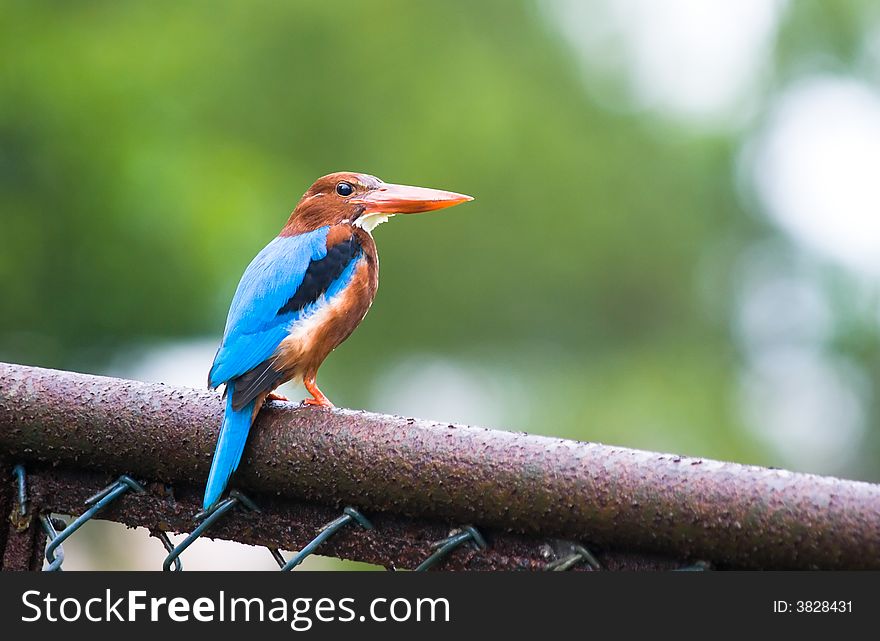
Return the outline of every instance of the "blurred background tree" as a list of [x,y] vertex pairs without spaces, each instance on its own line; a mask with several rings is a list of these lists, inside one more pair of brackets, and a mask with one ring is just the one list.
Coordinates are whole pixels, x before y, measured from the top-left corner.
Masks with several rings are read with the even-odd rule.
[[477,202],[444,213],[394,221],[376,231],[383,272],[377,302],[363,326],[322,368],[322,385],[338,404],[868,479],[880,480],[880,333],[880,89],[880,4],[864,0],[833,2],[641,0],[306,2],[112,2],[46,3],[5,0],[0,21],[0,360],[202,386],[238,279],[252,256],[275,235],[305,188],[319,175],[344,169],[473,194]]

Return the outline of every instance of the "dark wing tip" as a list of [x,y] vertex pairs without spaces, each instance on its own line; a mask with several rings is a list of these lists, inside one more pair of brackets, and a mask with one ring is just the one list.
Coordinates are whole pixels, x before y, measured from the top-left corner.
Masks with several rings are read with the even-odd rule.
[[262,393],[270,391],[276,387],[284,376],[284,372],[274,367],[275,358],[269,358],[234,380],[231,400],[233,411],[242,409]]

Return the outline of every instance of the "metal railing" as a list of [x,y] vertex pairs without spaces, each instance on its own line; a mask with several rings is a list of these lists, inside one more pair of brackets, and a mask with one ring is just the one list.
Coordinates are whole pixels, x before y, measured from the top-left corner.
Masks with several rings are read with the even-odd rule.
[[[165,532],[194,532],[208,520],[209,536],[269,547],[281,567],[295,566],[278,549],[305,550],[397,568],[481,569],[790,568],[880,568],[880,485],[559,439],[348,410],[324,410],[274,402],[262,411],[254,427],[224,513],[200,514],[201,493],[220,423],[221,403],[217,393],[0,363],[0,463],[7,482],[0,486],[0,511],[13,517],[8,528],[0,528],[3,568],[33,569],[42,565],[48,518],[51,514],[81,514],[114,493],[95,513],[96,517],[147,528],[162,538]],[[26,495],[22,497],[20,477],[12,472],[18,464],[26,471]],[[165,561],[170,570],[180,553]]]

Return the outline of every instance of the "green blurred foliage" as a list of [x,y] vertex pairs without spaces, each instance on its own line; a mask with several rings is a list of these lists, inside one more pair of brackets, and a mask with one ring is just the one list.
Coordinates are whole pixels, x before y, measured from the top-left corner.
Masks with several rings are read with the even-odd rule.
[[[735,398],[740,358],[731,334],[734,265],[744,246],[775,233],[739,203],[731,169],[737,134],[695,135],[637,112],[608,110],[592,100],[570,51],[537,6],[525,1],[396,2],[3,2],[0,24],[0,277],[3,283],[0,359],[97,371],[120,349],[137,343],[221,334],[229,300],[244,266],[281,226],[302,192],[319,175],[345,169],[370,172],[390,181],[444,188],[476,195],[476,202],[444,212],[396,221],[377,230],[383,272],[377,302],[361,329],[324,366],[338,403],[357,406],[369,402],[363,386],[397,358],[424,351],[516,371],[534,396],[534,410],[512,422],[517,429],[762,463],[774,461],[743,429]],[[805,56],[805,42],[846,49],[853,39],[851,14],[816,3],[797,3],[781,36],[778,65],[788,68]]]

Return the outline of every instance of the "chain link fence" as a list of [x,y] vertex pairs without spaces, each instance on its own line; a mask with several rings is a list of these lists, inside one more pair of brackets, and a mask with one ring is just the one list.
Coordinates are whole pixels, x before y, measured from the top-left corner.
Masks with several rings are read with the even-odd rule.
[[[10,520],[0,531],[3,570],[64,569],[63,544],[91,519],[98,518],[147,528],[167,550],[163,570],[182,570],[188,547],[202,535],[262,546],[286,572],[314,553],[382,565],[388,569],[575,570],[754,568],[880,568],[880,487],[865,483],[507,432],[344,410],[324,410],[274,402],[260,413],[229,496],[208,513],[201,511],[201,493],[219,427],[221,403],[216,393],[0,363],[0,470],[6,480],[0,487],[0,509]],[[168,538],[168,532],[189,533],[176,547]],[[279,550],[300,550],[287,559]]]

